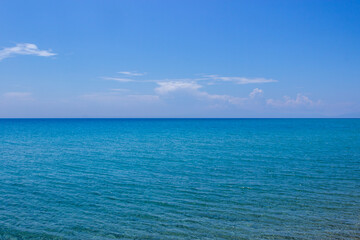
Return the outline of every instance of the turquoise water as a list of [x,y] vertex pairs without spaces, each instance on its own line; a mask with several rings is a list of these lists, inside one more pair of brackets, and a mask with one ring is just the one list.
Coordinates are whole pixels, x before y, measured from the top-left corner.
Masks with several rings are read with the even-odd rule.
[[360,239],[360,119],[262,119],[186,120],[146,119],[95,119],[10,120],[1,119],[0,124],[0,239],[324,239]]

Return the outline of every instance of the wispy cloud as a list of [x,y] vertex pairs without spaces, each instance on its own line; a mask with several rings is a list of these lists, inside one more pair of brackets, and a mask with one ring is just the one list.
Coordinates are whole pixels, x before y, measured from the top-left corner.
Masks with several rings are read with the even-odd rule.
[[196,96],[205,98],[206,99],[216,101],[220,101],[228,103],[234,105],[240,105],[244,103],[247,99],[248,98],[244,98],[227,95],[211,94],[207,93],[209,92],[202,91],[198,91],[196,94]]
[[211,94],[205,91],[198,90],[203,87],[202,86],[195,82],[170,81],[168,82],[158,82],[156,83],[160,86],[156,88],[155,87],[155,92],[160,95],[164,95],[169,94],[175,92],[186,92],[195,97],[212,101],[220,101],[225,102],[236,105],[242,103],[247,99],[243,98],[226,95]]
[[[202,77],[194,78],[172,79],[144,79],[136,80],[138,82],[152,82],[157,84],[160,86],[155,90],[160,93],[166,93],[164,92],[174,91],[178,89],[186,89],[195,87],[197,88],[202,87],[198,83],[202,82],[207,85],[212,85],[216,82],[231,82],[237,84],[255,84],[264,83],[279,82],[277,80],[264,78],[256,78],[234,77],[228,77],[216,75],[203,75]],[[128,71],[122,71],[117,73],[125,75],[124,77],[101,77],[102,79],[107,80],[111,80],[121,82],[131,82],[135,81],[132,77],[143,76],[145,73],[132,72]],[[260,94],[259,92],[255,94]]]
[[291,98],[288,96],[284,96],[282,100],[267,99],[266,104],[274,107],[289,107],[308,106],[316,106],[322,103],[320,102],[322,101],[314,101],[312,100],[308,97],[304,95],[299,93],[300,94],[297,94],[296,98]]
[[100,77],[105,80],[109,80],[121,82],[130,82],[134,81],[134,80],[126,78],[109,77]]
[[257,88],[253,89],[253,90],[249,95],[250,98],[256,98],[254,97],[259,96],[263,94],[263,90],[258,88]]
[[[150,98],[157,96],[158,99],[173,99],[177,98],[181,101],[180,99],[193,98],[201,101],[205,101],[212,104],[215,103],[221,106],[226,106],[231,105],[241,107],[246,107],[246,105],[269,106],[299,104],[308,101],[305,97],[300,96],[296,99],[285,99],[285,101],[278,101],[270,99],[267,100],[263,98],[257,98],[263,95],[263,90],[259,88],[254,88],[246,97],[233,96],[225,94],[216,94],[210,93],[204,90],[203,87],[212,83],[220,81],[223,82],[231,82],[237,84],[269,83],[273,82],[277,82],[277,80],[261,78],[228,77],[226,77],[215,75],[208,75],[198,78],[168,79],[157,79],[159,80],[144,79],[136,80],[137,83],[154,83],[157,85],[154,89],[155,95]],[[136,81],[130,78],[132,76],[140,76],[140,73],[128,72],[118,72],[128,76],[123,78],[113,77],[102,77],[102,79],[123,82],[133,82]],[[115,99],[113,92],[124,92],[123,88],[118,90],[112,89],[113,93],[101,94],[102,98]],[[117,96],[116,100],[120,100]],[[129,100],[132,98],[126,98]]]
[[131,90],[127,89],[121,88],[118,88],[114,89],[110,89],[111,91],[118,92],[128,92]]
[[196,90],[202,87],[198,84],[194,82],[188,82],[176,81],[160,82],[160,81],[156,83],[160,86],[156,88],[155,87],[155,92],[157,92],[159,94],[165,94],[176,91],[181,90]]
[[[211,102],[216,102],[221,105],[226,106],[226,104],[233,105],[239,107],[249,108],[250,106],[261,107],[291,108],[300,107],[315,107],[321,104],[321,101],[315,101],[306,96],[302,94],[297,94],[296,98],[285,96],[280,100],[258,98],[264,94],[264,92],[262,89],[256,88],[251,91],[247,97],[242,97],[234,96],[223,94],[213,94],[203,90],[203,86],[196,82],[180,81],[160,81],[156,83],[159,86],[155,88],[155,92],[161,97],[170,95],[178,93],[186,93],[188,97],[193,97],[198,99],[205,100]],[[184,95],[180,95],[181,98],[185,97]]]
[[3,96],[9,98],[27,98],[32,96],[32,93],[28,92],[6,92],[8,93],[4,93]]
[[52,50],[40,50],[35,44],[27,43],[19,43],[21,44],[16,44],[16,46],[2,49],[1,51],[0,49],[0,61],[6,58],[12,57],[18,55],[32,55],[46,57],[53,56],[57,54],[50,51]]
[[253,84],[278,82],[277,80],[264,78],[254,78],[236,77],[227,77],[215,75],[205,75],[203,79],[201,80],[209,80],[209,79],[218,81],[233,82],[237,84]]
[[116,103],[120,104],[127,105],[138,102],[146,103],[150,103],[159,100],[159,96],[155,95],[143,94],[134,94],[124,95],[117,92],[101,92],[97,93],[87,94],[80,96],[81,99],[88,100],[105,102]]
[[32,93],[30,92],[7,92],[0,95],[0,102],[4,101],[10,103],[16,103],[20,102],[22,103],[27,102],[31,102],[35,100]]
[[145,73],[141,73],[128,71],[121,71],[117,73],[129,76],[141,76],[145,75]]

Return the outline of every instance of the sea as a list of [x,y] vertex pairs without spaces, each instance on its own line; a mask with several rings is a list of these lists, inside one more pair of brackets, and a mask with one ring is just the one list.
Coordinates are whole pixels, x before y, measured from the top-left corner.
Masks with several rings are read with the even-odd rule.
[[0,240],[31,239],[253,239],[360,239],[360,119],[0,119]]

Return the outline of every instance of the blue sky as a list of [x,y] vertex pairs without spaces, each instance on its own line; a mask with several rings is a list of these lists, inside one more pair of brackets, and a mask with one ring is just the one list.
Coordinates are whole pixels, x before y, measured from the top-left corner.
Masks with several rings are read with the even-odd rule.
[[0,117],[360,117],[360,1],[251,1],[209,0],[155,1],[151,0],[115,1],[32,1],[2,0],[0,6]]

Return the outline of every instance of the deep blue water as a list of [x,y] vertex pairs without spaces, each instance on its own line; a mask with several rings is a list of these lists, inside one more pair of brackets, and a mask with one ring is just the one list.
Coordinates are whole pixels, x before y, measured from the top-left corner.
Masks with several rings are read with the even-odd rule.
[[1,119],[0,124],[0,239],[324,239],[360,239],[360,119],[194,119],[190,120],[142,119],[47,119],[10,120]]

